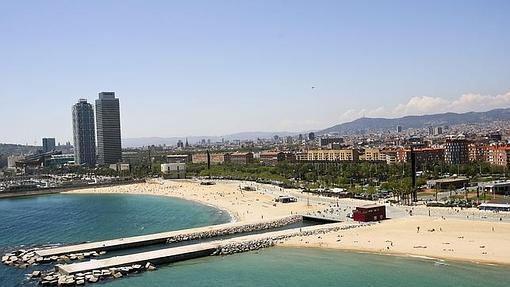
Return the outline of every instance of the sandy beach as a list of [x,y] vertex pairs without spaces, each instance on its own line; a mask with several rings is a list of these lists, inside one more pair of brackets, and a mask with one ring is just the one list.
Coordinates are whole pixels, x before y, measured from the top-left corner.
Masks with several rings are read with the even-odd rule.
[[[384,254],[415,256],[452,260],[510,265],[510,225],[507,214],[496,214],[471,210],[433,209],[430,216],[421,215],[429,212],[427,208],[419,207],[415,209],[417,216],[407,216],[407,207],[392,207],[390,213],[399,214],[391,219],[368,226],[335,232],[319,236],[296,237],[284,242],[282,246],[325,248],[351,250]],[[84,189],[68,192],[72,193],[120,193],[168,196],[191,200],[214,206],[229,212],[236,221],[252,221],[294,214],[310,214],[323,215],[329,213],[344,213],[339,217],[348,220],[345,216],[354,206],[368,203],[357,200],[341,200],[305,195],[295,190],[284,190],[275,186],[235,181],[216,181],[216,185],[200,185],[200,181],[188,180],[155,180],[148,183],[111,187]],[[299,198],[298,202],[288,204],[274,203],[274,197],[283,194],[290,194]],[[241,186],[254,186],[256,191],[242,191]],[[464,214],[472,215],[466,218]]]
[[282,204],[274,202],[275,197],[265,192],[259,187],[257,191],[243,191],[239,187],[250,186],[256,186],[256,184],[236,181],[221,181],[214,185],[200,185],[200,181],[186,180],[165,180],[163,181],[155,180],[148,183],[135,184],[120,186],[99,188],[83,189],[66,192],[67,193],[120,193],[150,195],[165,196],[180,198],[214,206],[229,212],[235,221],[254,221],[262,219],[266,219],[294,214],[311,213],[318,211],[325,208],[318,205],[313,205],[307,206],[307,202],[299,202],[292,204]]
[[311,236],[299,238],[294,238],[284,243],[284,246],[301,246],[353,250],[376,253],[387,254],[410,255],[481,263],[510,264],[510,223],[472,221],[453,219],[432,218],[420,216],[415,217],[387,220],[371,226],[330,233],[320,236]]

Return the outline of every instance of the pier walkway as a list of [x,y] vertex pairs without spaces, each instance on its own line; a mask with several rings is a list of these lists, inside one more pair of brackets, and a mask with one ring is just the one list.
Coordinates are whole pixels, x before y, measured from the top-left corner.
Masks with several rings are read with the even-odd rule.
[[123,249],[166,243],[167,239],[176,236],[218,231],[228,228],[234,229],[240,227],[257,224],[269,224],[289,217],[282,217],[266,220],[262,220],[250,222],[241,222],[222,224],[196,228],[180,230],[130,237],[94,242],[45,249],[37,250],[36,253],[38,256],[45,257],[57,256],[66,254],[79,253],[94,251],[98,252],[103,251],[119,250]]
[[246,235],[224,240],[219,240],[203,243],[193,244],[186,246],[166,248],[158,250],[150,251],[98,260],[92,260],[85,262],[71,264],[57,265],[56,267],[59,272],[63,274],[71,275],[79,273],[83,273],[95,270],[102,270],[110,268],[126,266],[137,264],[145,264],[149,262],[156,264],[175,262],[195,258],[212,255],[216,251],[226,246],[233,244],[240,244],[252,242],[259,240],[282,238],[286,236],[292,236],[320,229],[338,227],[346,223],[330,223],[330,224],[310,226],[299,228],[268,232],[258,234]]
[[147,261],[156,264],[179,261],[211,255],[220,246],[216,243],[203,243],[193,245],[164,249],[140,253],[115,257],[99,260],[92,260],[85,262],[61,265],[56,265],[57,270],[61,273],[69,275],[80,273],[84,273],[89,271],[106,269],[114,267],[118,267],[136,264],[140,264],[144,265]]

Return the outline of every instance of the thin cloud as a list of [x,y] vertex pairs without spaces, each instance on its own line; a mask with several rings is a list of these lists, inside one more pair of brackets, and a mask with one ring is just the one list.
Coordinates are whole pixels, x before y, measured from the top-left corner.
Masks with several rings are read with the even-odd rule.
[[498,108],[505,108],[510,107],[510,92],[498,95],[485,95],[472,93],[462,95],[455,99],[447,99],[439,97],[434,97],[424,96],[411,98],[407,103],[401,104],[390,108],[382,106],[374,109],[368,110],[365,109],[359,110],[350,109],[341,115],[340,119],[345,121],[354,119],[365,116],[370,117],[399,117],[409,115],[419,115],[440,113],[449,112],[456,112],[460,113],[474,111],[485,111]]

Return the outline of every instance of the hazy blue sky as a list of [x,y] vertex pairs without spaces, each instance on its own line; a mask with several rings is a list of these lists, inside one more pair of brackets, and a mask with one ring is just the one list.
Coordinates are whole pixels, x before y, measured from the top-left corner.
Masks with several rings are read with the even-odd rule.
[[159,136],[218,135],[243,131],[297,131],[322,128],[362,116],[394,116],[435,112],[477,110],[510,106],[510,1],[184,1],[0,1],[0,142],[39,144],[41,137],[55,137],[61,142],[71,139],[71,106],[80,98],[95,99],[99,91],[115,91],[120,99],[123,137]]

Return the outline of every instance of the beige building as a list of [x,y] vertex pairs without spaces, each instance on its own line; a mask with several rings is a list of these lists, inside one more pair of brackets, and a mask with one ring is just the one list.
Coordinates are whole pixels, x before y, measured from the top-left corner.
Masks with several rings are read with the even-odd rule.
[[381,153],[379,149],[377,148],[366,148],[363,155],[360,156],[360,160],[371,161],[385,161],[386,159],[385,155]]
[[110,163],[109,168],[118,172],[125,171],[129,171],[130,169],[130,164],[124,163],[119,163],[115,164],[111,164]]
[[[228,154],[218,153],[212,153],[210,154],[211,160],[211,164],[222,164],[226,161],[228,161]],[[197,153],[192,155],[192,163],[207,163],[207,153]]]
[[359,152],[355,149],[338,149],[334,150],[308,150],[306,160],[309,161],[355,161],[359,160]]
[[486,154],[487,152],[486,161],[488,162],[492,165],[504,166],[508,166],[510,162],[510,147],[504,146],[491,146],[486,148]]
[[163,174],[164,178],[179,179],[184,179],[186,176],[186,163],[167,163],[165,164],[161,164],[161,171]]
[[295,160],[298,161],[306,161],[307,159],[307,152],[305,151],[299,151],[295,153]]
[[380,153],[380,158],[385,161],[386,161],[387,164],[396,164],[398,161],[398,151],[394,149],[382,149]]

